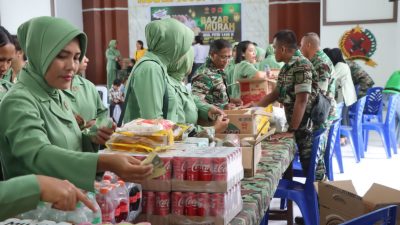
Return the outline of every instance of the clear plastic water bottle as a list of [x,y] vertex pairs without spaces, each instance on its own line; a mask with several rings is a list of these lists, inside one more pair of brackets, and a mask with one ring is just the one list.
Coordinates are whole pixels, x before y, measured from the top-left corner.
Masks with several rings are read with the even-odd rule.
[[99,206],[101,210],[102,218],[102,222],[105,223],[113,223],[115,222],[114,217],[114,213],[115,207],[112,199],[110,195],[110,188],[108,187],[102,187],[101,186],[99,195],[97,195],[96,199]]
[[86,215],[83,209],[84,209],[84,206],[82,202],[78,202],[76,206],[76,209],[67,213],[67,221],[71,222],[75,224],[78,224],[82,223],[90,221],[89,220]]
[[87,210],[90,210],[85,212],[87,212],[87,214],[92,214],[91,219],[91,223],[94,224],[101,224],[102,222],[102,218],[101,209],[96,200],[96,195],[94,193],[90,192],[88,192],[87,195],[89,199],[92,203],[94,206],[96,210],[96,212],[91,211],[90,209],[86,207]]
[[264,71],[266,72],[267,78],[270,78],[271,72],[271,70],[268,64],[265,64],[264,67]]

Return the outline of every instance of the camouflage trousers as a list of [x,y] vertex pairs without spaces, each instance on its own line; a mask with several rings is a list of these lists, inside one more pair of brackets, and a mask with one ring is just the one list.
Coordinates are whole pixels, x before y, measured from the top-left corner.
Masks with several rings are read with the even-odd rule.
[[[295,132],[295,136],[296,142],[298,149],[300,161],[303,170],[306,175],[309,168],[312,148],[313,136],[312,132],[306,129],[300,129]],[[328,129],[321,135],[319,149],[316,160],[317,162],[315,177],[315,180],[318,181],[325,180],[326,178],[325,174],[326,172],[324,160],[324,156],[327,143],[327,139],[329,131]]]

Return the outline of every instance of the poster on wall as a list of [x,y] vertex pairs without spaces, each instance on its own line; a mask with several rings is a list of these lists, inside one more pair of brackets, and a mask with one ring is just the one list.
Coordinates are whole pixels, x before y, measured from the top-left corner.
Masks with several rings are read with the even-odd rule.
[[367,29],[364,29],[358,25],[357,26],[345,32],[341,38],[339,42],[340,48],[345,58],[352,60],[362,60],[366,62],[366,64],[373,67],[378,64],[371,58],[375,52],[377,48],[377,42],[375,37],[371,31]]
[[166,18],[174,18],[180,21],[194,31],[195,35],[202,34],[204,38],[205,45],[206,44],[215,39],[224,39],[230,42],[241,41],[241,3],[235,3],[233,4],[200,5],[173,6],[153,7],[150,8],[151,16],[151,20],[158,20]]

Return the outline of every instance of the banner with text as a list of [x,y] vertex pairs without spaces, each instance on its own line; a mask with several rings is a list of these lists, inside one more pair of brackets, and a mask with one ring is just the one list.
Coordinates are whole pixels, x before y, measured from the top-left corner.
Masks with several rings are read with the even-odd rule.
[[194,31],[195,35],[202,33],[204,37],[204,42],[206,44],[215,39],[224,39],[230,42],[241,41],[241,3],[236,3],[234,4],[199,5],[179,6],[151,7],[151,20],[157,20],[165,18],[174,18],[180,21]]

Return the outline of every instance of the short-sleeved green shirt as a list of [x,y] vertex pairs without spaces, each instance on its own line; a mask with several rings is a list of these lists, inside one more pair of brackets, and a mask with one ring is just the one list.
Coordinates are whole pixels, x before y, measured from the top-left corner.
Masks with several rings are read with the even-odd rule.
[[244,60],[239,63],[235,65],[234,71],[233,74],[233,78],[231,86],[231,93],[230,93],[233,98],[240,98],[240,85],[235,83],[240,79],[251,78],[255,76],[255,75],[258,71],[255,64],[251,64],[251,63],[245,60]]

